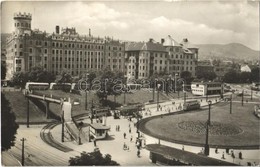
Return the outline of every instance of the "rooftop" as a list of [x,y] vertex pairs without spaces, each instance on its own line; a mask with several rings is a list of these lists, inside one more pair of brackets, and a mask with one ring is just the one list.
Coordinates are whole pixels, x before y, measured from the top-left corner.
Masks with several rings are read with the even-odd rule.
[[128,51],[155,51],[166,52],[166,49],[162,46],[163,45],[159,43],[155,43],[150,41],[148,42],[132,42],[126,43],[125,50]]

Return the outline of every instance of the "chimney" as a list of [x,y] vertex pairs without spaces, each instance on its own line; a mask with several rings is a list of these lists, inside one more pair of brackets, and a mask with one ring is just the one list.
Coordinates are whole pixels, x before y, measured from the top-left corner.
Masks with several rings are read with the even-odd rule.
[[89,36],[91,36],[91,29],[89,29]]
[[59,26],[56,26],[56,34],[59,34],[60,29]]
[[161,40],[161,44],[162,44],[166,41],[165,40],[163,37]]
[[151,42],[152,44],[153,40],[152,37],[151,39],[150,37],[149,42]]
[[183,39],[184,42],[188,42],[188,39],[186,38]]

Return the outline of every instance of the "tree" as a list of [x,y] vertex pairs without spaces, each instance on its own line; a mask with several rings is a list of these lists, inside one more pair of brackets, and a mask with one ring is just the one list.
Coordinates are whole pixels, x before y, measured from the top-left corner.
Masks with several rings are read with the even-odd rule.
[[183,71],[182,73],[181,71],[181,78],[183,78],[185,80],[186,84],[190,84],[192,82],[193,78],[191,72],[187,71]]
[[1,63],[1,80],[4,80],[6,77],[6,64],[2,62]]
[[249,83],[251,81],[251,77],[249,76],[251,76],[251,72],[242,72],[239,74],[240,82],[243,83]]
[[213,80],[217,77],[216,73],[214,71],[210,71],[200,70],[201,71],[197,71],[197,77],[198,79]]
[[239,73],[232,69],[233,70],[230,70],[226,73],[224,74],[223,81],[227,83],[239,83],[240,81]]
[[251,70],[251,74],[250,79],[251,77],[251,81],[255,82],[259,82],[260,76],[260,71],[259,66],[255,66],[257,67],[253,67]]
[[103,100],[107,100],[107,96],[112,95],[117,96],[121,94],[123,90],[124,76],[125,75],[121,72],[117,72],[119,71],[114,72],[107,68],[102,71],[100,76],[97,78],[100,82],[100,88],[97,92],[97,95],[101,101]]
[[62,71],[60,75],[56,78],[55,82],[58,83],[62,84],[67,83],[71,83],[72,81],[72,77],[68,72],[64,71]]
[[107,154],[103,156],[99,150],[97,149],[93,151],[95,152],[85,153],[87,152],[83,152],[82,151],[81,156],[71,157],[69,161],[69,165],[72,166],[94,166],[92,165],[99,166],[119,166],[119,164],[115,161],[113,161],[111,155]]
[[13,112],[11,112],[11,109],[9,101],[6,99],[4,94],[2,92],[1,94],[1,142],[1,150],[3,151],[7,150],[11,148],[11,146],[14,146],[15,142],[15,135],[17,131],[18,127],[18,124],[15,122],[16,118]]
[[24,88],[26,83],[27,81],[28,83],[28,73],[21,72],[17,72],[13,75],[12,79],[11,79],[14,86],[18,86],[22,88]]
[[28,80],[32,82],[45,82],[50,83],[54,81],[55,79],[55,78],[54,74],[51,73],[47,71],[41,67],[39,66],[35,66],[37,67],[33,67],[28,73]]

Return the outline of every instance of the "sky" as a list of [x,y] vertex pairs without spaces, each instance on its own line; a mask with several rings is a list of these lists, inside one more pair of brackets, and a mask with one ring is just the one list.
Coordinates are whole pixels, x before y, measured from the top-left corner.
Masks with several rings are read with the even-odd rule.
[[109,36],[115,39],[134,41],[147,41],[151,38],[158,42],[163,38],[169,35],[177,41],[181,42],[183,38],[188,38],[191,43],[198,44],[218,44],[241,43],[255,50],[259,50],[259,2],[255,1],[244,1],[240,0],[232,1],[178,1],[173,0],[157,1],[146,1],[131,0],[127,1],[78,1],[74,2],[70,1],[6,1],[2,2],[1,11],[1,33],[10,33],[14,31],[13,14],[19,12],[26,12],[32,14],[32,28],[37,29],[51,33],[55,31],[55,26],[58,25],[62,28],[69,27],[75,27],[78,33],[84,35],[88,35],[90,27],[92,35],[102,37]]

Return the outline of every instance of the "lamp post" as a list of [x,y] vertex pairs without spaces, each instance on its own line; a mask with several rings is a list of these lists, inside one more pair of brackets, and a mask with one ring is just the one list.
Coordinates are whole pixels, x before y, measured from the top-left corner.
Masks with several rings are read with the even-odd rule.
[[153,79],[153,84],[152,82],[153,90],[153,103],[155,100],[155,84],[156,86],[155,81],[157,80]]
[[209,146],[208,141],[209,133],[210,119],[210,107],[212,102],[210,100],[208,101],[209,107],[208,120],[207,119],[206,128],[206,140],[204,150],[205,150],[204,153],[207,157],[209,154]]
[[209,127],[211,124],[211,110],[210,112],[211,108],[212,101],[210,100],[208,101],[209,109],[208,117],[208,121]]
[[174,93],[176,92],[176,77],[178,76],[177,72],[174,76],[175,78],[174,77],[175,82]]
[[89,74],[87,72],[85,75],[86,82],[85,95],[85,110],[89,109],[88,108],[87,99],[87,95],[88,97],[87,93],[88,87],[87,89],[88,81],[87,83]]
[[208,85],[206,83],[206,101],[208,101]]
[[126,95],[127,87],[128,86],[124,85],[124,104],[126,104]]
[[230,114],[232,114],[232,93],[230,96]]
[[241,102],[243,107],[244,99],[244,89],[242,92],[242,101]]
[[93,111],[94,107],[93,102],[93,98],[92,100],[91,113],[91,124],[93,124],[93,117],[94,119]]
[[251,89],[251,101],[252,99],[253,92],[251,87]]
[[157,87],[157,111],[159,111],[159,92],[160,84],[158,84]]

